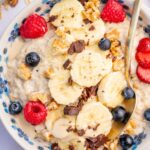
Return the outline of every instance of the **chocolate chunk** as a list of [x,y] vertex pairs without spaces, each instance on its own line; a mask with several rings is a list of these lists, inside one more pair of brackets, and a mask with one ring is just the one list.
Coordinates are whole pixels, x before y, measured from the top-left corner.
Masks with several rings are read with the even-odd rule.
[[53,15],[49,17],[49,21],[47,22],[52,22],[56,20],[58,16],[55,16]]
[[80,110],[81,109],[75,106],[66,106],[64,109],[64,115],[70,115],[71,116],[78,115],[78,114]]
[[85,132],[82,128],[81,130],[77,130],[77,134],[80,136],[82,136],[86,133]]
[[88,0],[79,0],[82,5],[84,6],[87,1],[88,3]]
[[99,126],[101,125],[99,124],[97,124],[93,129],[93,131],[96,131]]
[[52,147],[52,150],[61,150],[61,149],[58,144],[59,143],[53,143],[51,147]]
[[82,21],[86,24],[88,24],[92,23],[89,19],[85,19]]
[[71,63],[72,63],[68,58],[63,65],[63,68],[67,70],[70,70],[71,68]]
[[74,146],[73,145],[69,145],[69,150],[74,150]]
[[67,130],[67,132],[73,132],[71,131],[75,132],[75,129],[71,127],[73,126],[69,126]]
[[64,111],[64,115],[70,115],[71,116],[78,115],[79,111],[81,110],[83,105],[83,101],[81,100],[80,99],[77,105],[78,106],[65,106]]
[[89,29],[89,31],[91,31],[95,30],[95,27],[92,25]]
[[85,145],[87,149],[96,150],[105,144],[108,140],[108,138],[104,135],[100,134],[102,135],[98,135],[97,137],[93,138],[87,138],[85,144]]
[[78,53],[82,52],[85,48],[85,44],[84,40],[80,40],[73,42],[68,50],[68,54],[73,55],[71,54]]
[[80,98],[81,99],[83,99],[84,101],[88,101],[86,100],[92,96],[96,96],[97,95],[98,85],[97,85],[95,86],[88,87],[84,89]]
[[68,83],[71,87],[73,83],[73,82],[72,78],[71,76],[68,80]]
[[108,148],[106,147],[104,147],[103,150],[108,150]]

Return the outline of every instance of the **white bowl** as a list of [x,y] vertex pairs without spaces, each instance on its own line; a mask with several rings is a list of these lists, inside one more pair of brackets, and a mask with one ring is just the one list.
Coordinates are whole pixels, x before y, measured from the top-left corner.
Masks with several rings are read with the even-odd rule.
[[[10,134],[18,144],[22,146],[23,149],[30,150],[50,150],[51,148],[51,144],[38,139],[32,139],[29,132],[26,131],[30,130],[24,124],[24,126],[20,124],[17,117],[15,116],[10,115],[8,111],[8,107],[10,103],[9,93],[9,89],[7,81],[5,79],[4,74],[7,70],[7,63],[9,60],[8,54],[13,54],[15,51],[15,49],[12,49],[13,44],[17,39],[19,35],[18,34],[18,28],[24,19],[26,17],[30,14],[34,13],[35,12],[47,17],[48,14],[50,10],[50,6],[51,6],[59,0],[37,0],[32,3],[19,14],[13,21],[9,26],[3,35],[0,41],[0,117],[4,125]],[[149,22],[150,24],[150,13],[149,15],[150,10],[146,7],[142,6],[141,16],[140,21],[141,19],[140,24],[142,24],[146,27]],[[140,145],[139,149],[142,150],[146,150],[150,149],[150,148],[147,147],[150,146],[150,136],[147,136],[147,139]],[[129,6],[131,9],[133,2],[130,0],[125,0],[124,4]],[[150,135],[149,131],[148,129],[146,134]]]

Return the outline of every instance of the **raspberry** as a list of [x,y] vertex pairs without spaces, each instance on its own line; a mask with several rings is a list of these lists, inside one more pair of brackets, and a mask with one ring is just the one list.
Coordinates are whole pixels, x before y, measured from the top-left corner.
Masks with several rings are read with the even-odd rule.
[[24,38],[28,38],[33,39],[41,37],[45,34],[48,30],[47,24],[44,18],[36,14],[32,14],[34,15],[30,15],[25,21],[20,28],[20,35]]
[[121,4],[115,0],[108,0],[108,1],[102,11],[101,16],[101,17],[104,21],[108,22],[112,23],[110,22],[116,23],[123,22],[126,16],[126,14]]
[[25,106],[24,109],[24,116],[26,120],[27,121],[33,125],[37,125],[43,122],[44,121],[45,121],[47,115],[47,111],[45,105],[40,102],[29,101]]
[[145,52],[150,52],[150,38],[144,38],[142,39],[141,39],[137,48],[137,51],[140,52],[147,53]]
[[136,72],[139,79],[141,81],[145,83],[150,84],[150,69],[146,69],[141,67],[142,66],[138,66],[137,69],[137,71]]

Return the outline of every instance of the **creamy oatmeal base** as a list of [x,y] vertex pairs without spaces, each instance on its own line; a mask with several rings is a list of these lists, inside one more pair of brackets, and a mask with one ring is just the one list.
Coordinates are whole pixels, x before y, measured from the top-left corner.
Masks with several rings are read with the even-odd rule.
[[[47,117],[44,123],[36,126],[33,126],[21,119],[20,123],[25,124],[34,131],[32,136],[41,138],[52,143],[58,143],[59,147],[63,150],[74,148],[77,150],[86,150],[87,138],[97,138],[103,141],[102,145],[99,149],[107,148],[111,150],[120,149],[117,145],[118,141],[117,139],[106,142],[106,136],[111,137],[112,133],[117,131],[113,124],[112,116],[109,110],[119,105],[127,107],[121,94],[121,92],[127,85],[124,76],[124,49],[129,27],[130,19],[126,17],[125,21],[117,24],[113,23],[104,23],[99,17],[99,12],[102,4],[99,3],[99,0],[90,0],[84,6],[76,0],[63,0],[51,9],[50,16],[51,25],[47,34],[43,37],[38,39],[22,41],[20,38],[17,42],[21,44],[19,53],[9,61],[7,77],[10,85],[11,97],[12,100],[20,100],[24,107],[28,100],[39,101],[46,105],[48,113]],[[124,132],[130,135],[135,135],[142,132],[144,130],[146,123],[143,118],[143,111],[150,106],[150,99],[149,97],[150,89],[149,85],[140,82],[136,75],[136,67],[135,54],[136,48],[140,39],[146,36],[142,27],[138,26],[134,42],[134,52],[132,55],[131,75],[133,79],[137,100],[137,106],[135,112],[126,128]],[[30,68],[25,65],[24,58],[30,52],[35,52],[39,54],[41,60],[38,66],[34,68]],[[98,46],[98,42],[104,37],[111,40],[111,48],[107,51],[102,51]],[[53,24],[56,28],[52,28]]]

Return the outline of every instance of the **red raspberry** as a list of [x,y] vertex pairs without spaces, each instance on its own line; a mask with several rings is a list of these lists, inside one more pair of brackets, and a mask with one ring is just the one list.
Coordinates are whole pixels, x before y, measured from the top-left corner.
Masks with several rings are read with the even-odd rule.
[[137,68],[137,72],[136,72],[139,79],[141,81],[145,83],[150,84],[150,69],[146,69],[141,67],[142,66],[138,66]]
[[48,31],[47,24],[44,18],[36,14],[32,14],[34,15],[30,15],[25,21],[20,28],[20,33],[23,38],[28,38],[33,39],[41,37]]
[[136,55],[136,59],[139,65],[144,68],[150,68],[150,52],[145,53],[141,52],[137,52]]
[[137,48],[137,51],[140,52],[150,52],[150,38],[144,38],[142,39],[141,39]]
[[47,115],[47,111],[45,105],[38,101],[37,102],[31,101],[30,101],[25,105],[24,110],[24,116],[26,120],[27,121],[33,125],[37,125],[43,122],[44,121],[45,121]]
[[104,21],[108,22],[112,23],[110,22],[116,23],[123,22],[126,16],[126,14],[121,4],[115,0],[108,0],[108,1],[102,11],[101,16],[101,17]]

